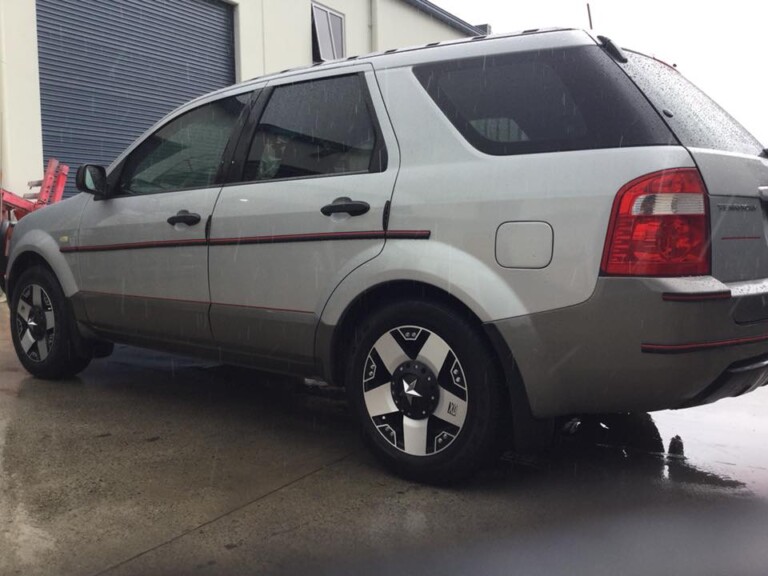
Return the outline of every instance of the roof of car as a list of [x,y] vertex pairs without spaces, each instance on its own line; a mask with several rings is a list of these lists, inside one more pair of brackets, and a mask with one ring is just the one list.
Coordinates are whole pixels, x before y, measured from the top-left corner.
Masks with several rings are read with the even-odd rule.
[[[271,80],[323,70],[339,70],[358,63],[369,62],[376,69],[396,68],[431,61],[436,61],[453,57],[465,57],[473,54],[482,56],[488,53],[501,52],[509,49],[509,41],[526,38],[526,49],[541,49],[569,45],[573,46],[597,42],[590,32],[573,28],[541,28],[509,33],[484,36],[480,35],[469,38],[430,43],[425,45],[395,49],[289,69],[250,79],[201,96],[186,103],[168,114],[148,130],[139,140],[169,120],[193,108],[222,97],[232,96],[244,93]],[[116,165],[133,147],[129,147],[110,166]]]
[[357,62],[370,62],[377,68],[384,68],[408,65],[410,61],[426,59],[423,52],[435,49],[435,59],[441,59],[441,49],[448,49],[452,47],[463,50],[460,46],[520,38],[564,33],[577,34],[585,41],[593,37],[591,32],[574,28],[554,27],[525,30],[501,34],[481,35],[465,38],[394,49],[341,59],[292,68],[252,78],[201,96],[188,102],[173,112],[169,116],[219,96],[241,93],[251,87],[278,78],[314,71],[338,69]]

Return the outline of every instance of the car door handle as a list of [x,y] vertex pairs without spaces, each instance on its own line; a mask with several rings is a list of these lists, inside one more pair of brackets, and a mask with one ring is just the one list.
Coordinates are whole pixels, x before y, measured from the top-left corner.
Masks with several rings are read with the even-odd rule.
[[367,202],[359,201],[354,201],[346,197],[338,198],[332,203],[321,208],[321,212],[326,216],[330,216],[337,213],[346,213],[352,216],[356,216],[364,214],[370,210],[370,206]]
[[201,221],[201,216],[195,213],[191,213],[186,210],[181,210],[174,216],[172,216],[167,219],[168,224],[172,225],[181,224],[185,224],[191,226],[197,224]]

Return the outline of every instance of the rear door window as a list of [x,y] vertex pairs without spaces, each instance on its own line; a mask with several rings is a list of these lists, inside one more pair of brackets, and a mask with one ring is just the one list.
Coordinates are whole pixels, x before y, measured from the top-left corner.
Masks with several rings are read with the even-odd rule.
[[505,155],[620,147],[676,144],[675,138],[637,88],[599,47],[583,47],[508,54],[436,63],[414,67],[414,73],[422,85],[449,120],[474,147],[488,154]]
[[272,180],[365,172],[378,170],[374,157],[379,158],[377,127],[370,108],[362,77],[358,75],[346,75],[276,87],[261,117],[248,153],[243,177],[243,181]]
[[664,113],[670,126],[683,145],[689,147],[710,149],[738,153],[758,155],[763,151],[760,143],[740,124],[724,110],[674,68],[651,57],[625,50],[628,62],[625,66],[628,73],[660,113]]

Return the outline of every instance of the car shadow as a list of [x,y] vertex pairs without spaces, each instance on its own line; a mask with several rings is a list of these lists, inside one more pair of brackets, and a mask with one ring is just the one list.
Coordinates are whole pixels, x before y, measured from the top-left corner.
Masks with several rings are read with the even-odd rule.
[[701,469],[689,461],[684,452],[684,439],[677,435],[670,440],[669,449],[665,448],[661,435],[650,413],[627,413],[623,414],[587,415],[561,422],[553,450],[542,454],[532,455],[519,454],[512,450],[505,452],[495,467],[496,473],[502,476],[520,474],[539,478],[548,475],[571,480],[591,481],[615,479],[620,475],[632,475],[637,479],[654,480],[723,490],[729,493],[747,488],[745,483],[724,475]]

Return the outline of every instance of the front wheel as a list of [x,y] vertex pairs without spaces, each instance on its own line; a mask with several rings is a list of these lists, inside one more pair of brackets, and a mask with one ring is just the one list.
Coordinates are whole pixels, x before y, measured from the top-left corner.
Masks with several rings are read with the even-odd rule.
[[346,377],[346,384],[350,402],[358,415],[365,440],[384,463],[399,474],[414,479],[432,482],[449,482],[467,477],[492,454],[506,402],[502,380],[480,332],[468,319],[442,304],[420,301],[409,301],[388,306],[375,313],[355,333],[355,344]]
[[74,343],[74,322],[63,292],[55,276],[46,268],[38,266],[24,271],[15,283],[11,303],[11,328],[12,340],[18,357],[24,368],[34,376],[45,379],[58,379],[73,376],[83,370],[89,363],[91,359],[78,355]]

